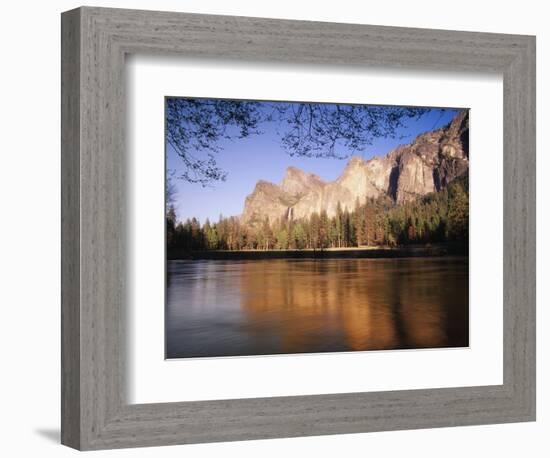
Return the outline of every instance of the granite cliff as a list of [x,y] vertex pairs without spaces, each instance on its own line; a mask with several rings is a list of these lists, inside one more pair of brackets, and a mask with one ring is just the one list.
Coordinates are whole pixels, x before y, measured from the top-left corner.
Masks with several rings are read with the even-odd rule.
[[281,184],[276,184],[261,180],[256,185],[252,193],[246,199],[241,219],[248,224],[254,224],[267,218],[271,223],[279,218],[298,219],[325,210],[330,218],[336,214],[338,203],[343,209],[354,210],[357,201],[362,204],[367,199],[387,195],[399,204],[432,192],[438,192],[456,178],[465,174],[469,166],[469,127],[468,110],[458,112],[456,117],[445,127],[419,135],[411,144],[399,146],[384,157],[374,157],[367,161],[359,157],[351,157],[340,177],[331,182],[326,182],[317,176],[293,167],[288,168]]

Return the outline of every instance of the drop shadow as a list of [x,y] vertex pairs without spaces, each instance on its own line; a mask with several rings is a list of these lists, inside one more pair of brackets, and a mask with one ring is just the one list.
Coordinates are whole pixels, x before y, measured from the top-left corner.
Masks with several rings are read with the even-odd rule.
[[38,435],[52,442],[58,443],[59,445],[60,441],[60,430],[58,429],[48,429],[44,428],[42,429],[36,429],[35,432]]

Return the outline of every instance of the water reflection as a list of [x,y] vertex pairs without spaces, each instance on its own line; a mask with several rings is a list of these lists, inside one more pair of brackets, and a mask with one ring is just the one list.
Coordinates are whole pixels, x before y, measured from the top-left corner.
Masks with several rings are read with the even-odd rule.
[[353,259],[230,261],[169,261],[166,318],[166,345],[168,358],[343,351],[418,348],[457,347],[468,345],[468,264],[465,258],[411,258],[407,259]]

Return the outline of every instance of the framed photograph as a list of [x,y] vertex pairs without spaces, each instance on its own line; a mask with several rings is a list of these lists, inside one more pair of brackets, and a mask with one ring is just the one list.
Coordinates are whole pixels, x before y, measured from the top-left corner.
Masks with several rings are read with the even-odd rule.
[[535,420],[535,38],[524,36],[82,7],[62,14],[62,443],[83,450],[529,421]]

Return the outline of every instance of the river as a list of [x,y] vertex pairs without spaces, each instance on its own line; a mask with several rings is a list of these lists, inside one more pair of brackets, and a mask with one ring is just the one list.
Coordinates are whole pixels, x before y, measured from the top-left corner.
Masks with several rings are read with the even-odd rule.
[[280,354],[351,351],[460,347],[468,346],[468,257],[435,257],[430,258],[374,259],[344,259],[193,260],[168,261],[166,299],[166,358],[174,358]]

